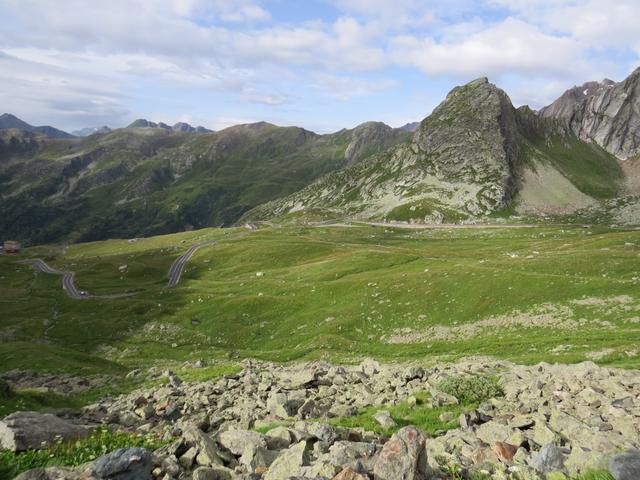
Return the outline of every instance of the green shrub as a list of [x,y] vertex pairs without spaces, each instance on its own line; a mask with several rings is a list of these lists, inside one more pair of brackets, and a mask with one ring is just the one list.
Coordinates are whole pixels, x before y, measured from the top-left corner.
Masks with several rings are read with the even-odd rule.
[[439,383],[438,389],[443,392],[453,396],[462,404],[479,403],[494,397],[501,396],[503,392],[496,377],[486,376],[478,376],[466,375],[464,376],[457,376],[448,378]]
[[58,441],[41,450],[37,450],[18,453],[6,451],[0,451],[0,480],[9,480],[23,472],[31,469],[55,466],[77,466],[92,461],[101,456],[121,448],[142,447],[153,451],[163,444],[154,438],[118,432],[110,432],[103,428],[87,438],[69,442]]

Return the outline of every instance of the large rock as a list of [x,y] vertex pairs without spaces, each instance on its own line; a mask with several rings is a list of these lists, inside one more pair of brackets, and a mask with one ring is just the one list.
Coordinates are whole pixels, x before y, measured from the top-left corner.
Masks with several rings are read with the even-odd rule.
[[197,463],[202,466],[224,465],[219,453],[218,449],[212,438],[194,426],[186,427],[183,433],[183,437],[185,444],[189,447],[195,447],[198,451],[196,458]]
[[44,443],[48,443],[58,438],[65,440],[72,440],[84,437],[88,434],[87,429],[70,423],[53,415],[34,412],[16,412],[4,418],[0,423],[0,448],[16,452],[31,449],[40,449]]
[[373,473],[375,480],[427,480],[432,473],[428,465],[427,458],[426,444],[427,438],[421,431],[411,425],[397,432],[384,446],[375,464]]
[[540,473],[548,473],[558,471],[562,471],[564,467],[565,456],[563,450],[559,447],[553,444],[546,444],[541,449],[532,459],[531,466]]
[[358,472],[351,467],[347,467],[335,476],[332,480],[369,480],[369,477],[365,474]]
[[244,466],[249,472],[254,473],[254,472],[261,473],[265,473],[279,455],[279,451],[272,451],[260,446],[248,444],[239,460],[240,464]]
[[215,467],[200,467],[195,470],[192,475],[192,480],[232,480],[236,478],[232,470],[220,466]]
[[609,464],[609,470],[612,476],[617,480],[636,480],[640,479],[640,451],[636,450],[628,450],[612,458]]
[[148,450],[141,448],[135,447],[133,448],[122,448],[97,459],[92,466],[92,474],[100,479],[109,480],[151,480],[152,476],[151,472],[153,467],[152,462],[152,455]]
[[265,435],[253,431],[239,430],[232,429],[222,432],[218,436],[218,442],[236,456],[241,456],[244,452],[246,447],[249,446],[256,448],[261,447],[267,448],[267,443]]
[[304,391],[294,391],[286,393],[274,393],[270,395],[267,401],[267,407],[273,415],[279,418],[286,419],[295,415],[300,407],[304,404],[305,400],[304,395]]
[[282,451],[269,468],[264,477],[264,480],[286,480],[297,475],[299,475],[303,466],[306,463],[307,441],[301,441],[288,449]]

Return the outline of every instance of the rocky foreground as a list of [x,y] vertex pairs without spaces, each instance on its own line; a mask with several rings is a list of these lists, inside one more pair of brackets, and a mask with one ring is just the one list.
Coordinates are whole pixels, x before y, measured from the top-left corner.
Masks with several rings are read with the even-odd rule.
[[[46,436],[78,437],[78,429],[106,423],[110,428],[155,434],[168,442],[154,453],[138,448],[118,450],[80,468],[35,470],[20,475],[20,479],[187,479],[208,480],[247,479],[420,480],[454,478],[485,479],[534,479],[557,478],[555,471],[573,477],[592,469],[608,469],[616,480],[640,480],[640,372],[600,367],[594,364],[521,366],[497,360],[471,361],[429,368],[413,365],[384,365],[368,360],[357,366],[332,366],[321,361],[292,367],[246,361],[241,373],[210,382],[184,383],[174,374],[167,371],[168,384],[101,401],[65,418],[22,412],[11,415],[0,422],[0,446],[18,451],[38,447]],[[403,402],[421,409],[414,395],[428,391],[431,406],[456,405],[458,399],[437,389],[444,379],[480,375],[496,375],[503,392],[458,417],[459,427],[433,438],[412,425],[401,428],[384,409]],[[381,411],[374,417],[385,429],[400,428],[390,439],[366,430],[332,426],[327,419],[354,416],[360,408],[374,406]]]

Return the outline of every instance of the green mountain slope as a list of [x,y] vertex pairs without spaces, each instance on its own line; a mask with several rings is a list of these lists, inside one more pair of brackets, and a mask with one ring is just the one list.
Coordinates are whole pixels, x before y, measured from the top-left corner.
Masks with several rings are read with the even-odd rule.
[[420,125],[410,140],[389,150],[325,176],[299,192],[258,207],[244,216],[249,219],[265,219],[285,216],[321,218],[344,218],[425,222],[449,222],[482,217],[503,210],[518,211],[522,213],[569,213],[598,201],[615,197],[620,192],[625,176],[615,157],[597,145],[579,140],[573,132],[557,120],[542,118],[527,108],[515,109],[504,92],[482,78],[452,90],[444,101]]
[[93,240],[114,237],[128,237],[180,231],[190,227],[217,226],[232,224],[246,211],[259,204],[295,192],[322,175],[388,147],[407,137],[406,133],[375,122],[325,136],[295,127],[278,127],[265,123],[232,127],[216,133],[196,134],[170,131],[159,128],[128,128],[80,139],[53,140],[16,130],[3,130],[0,139],[0,233],[3,238],[11,237],[34,243],[68,240]]

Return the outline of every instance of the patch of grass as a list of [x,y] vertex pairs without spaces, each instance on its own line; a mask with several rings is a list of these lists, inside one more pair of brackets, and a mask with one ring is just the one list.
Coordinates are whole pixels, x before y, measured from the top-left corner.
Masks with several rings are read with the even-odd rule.
[[82,406],[83,402],[70,397],[26,389],[14,392],[11,396],[0,398],[0,419],[13,412],[23,410],[29,410],[36,411],[49,409],[62,408],[78,407]]
[[129,434],[121,432],[110,432],[105,429],[101,429],[87,438],[69,442],[58,441],[41,450],[16,453],[5,451],[0,451],[0,480],[9,480],[29,469],[57,466],[67,466],[71,467],[81,465],[120,448],[141,447],[153,450],[161,447],[163,443],[151,437]]
[[178,375],[182,380],[190,382],[200,382],[217,380],[225,375],[231,375],[239,373],[243,368],[237,364],[231,363],[225,363],[223,364],[219,364],[208,366],[201,368],[191,368],[184,370],[178,372]]
[[443,392],[453,396],[462,404],[479,403],[504,394],[497,377],[464,375],[465,376],[456,376],[448,378],[439,383],[438,389]]
[[582,474],[575,480],[615,480],[613,476],[609,472],[605,470],[599,470],[595,471],[590,471]]
[[[637,231],[597,227],[583,228],[567,226],[426,228],[416,229],[354,225],[349,228],[285,226],[256,229],[209,229],[130,242],[117,240],[70,246],[67,250],[35,249],[34,257],[47,253],[52,266],[76,271],[76,282],[84,290],[105,294],[137,290],[135,297],[73,301],[64,294],[59,277],[36,272],[13,257],[0,256],[0,370],[25,369],[54,372],[70,372],[84,377],[103,372],[119,379],[132,369],[154,366],[170,367],[183,376],[179,363],[202,359],[231,364],[230,356],[283,362],[319,358],[336,362],[355,362],[368,355],[383,361],[423,360],[432,364],[471,355],[493,356],[522,363],[583,361],[608,348],[612,353],[598,357],[597,363],[634,368],[640,366],[636,346],[640,248]],[[166,290],[166,271],[172,260],[194,243],[214,239],[217,244],[199,250],[187,265],[180,285]],[[391,343],[391,338],[405,333],[422,337]],[[504,324],[472,329],[500,317]],[[200,375],[219,374],[215,370],[189,373],[195,381]],[[555,320],[540,325],[545,315]],[[580,319],[580,328],[569,327]],[[22,257],[33,256],[28,248]]]
[[265,434],[269,431],[275,428],[283,426],[288,426],[292,422],[284,421],[276,421],[254,428],[255,429],[253,430],[259,433]]
[[[398,405],[384,408],[374,406],[361,409],[355,416],[332,419],[328,422],[334,425],[349,428],[363,428],[381,435],[390,436],[404,426],[413,425],[434,436],[459,427],[458,419],[461,413],[471,411],[478,405],[471,403],[440,407],[431,407],[428,401],[429,393],[415,394],[418,401],[416,405],[412,406],[406,401]],[[381,410],[388,411],[399,426],[385,430],[374,420],[374,415]],[[440,416],[444,413],[451,413],[451,421],[440,420]]]

